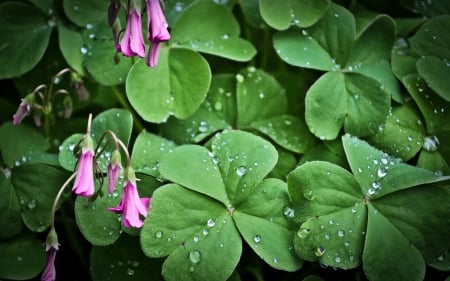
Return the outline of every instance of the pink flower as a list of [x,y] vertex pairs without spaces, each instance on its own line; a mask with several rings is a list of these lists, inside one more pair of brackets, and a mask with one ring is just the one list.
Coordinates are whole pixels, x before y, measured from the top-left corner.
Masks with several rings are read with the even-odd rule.
[[116,213],[123,214],[122,220],[125,227],[134,227],[139,228],[143,226],[143,222],[140,217],[140,215],[146,217],[149,210],[150,198],[140,198],[137,191],[135,174],[131,167],[128,167],[126,172],[127,176],[127,180],[124,187],[123,194],[121,200],[117,206],[113,208],[109,208],[107,209]]
[[44,270],[41,276],[41,281],[52,281],[56,280],[56,273],[54,261],[56,256],[56,251],[58,250],[54,248],[50,248],[47,252],[47,256],[46,263]]
[[72,189],[73,192],[78,195],[89,197],[93,195],[95,190],[94,183],[93,165],[94,159],[93,161],[94,156],[93,141],[91,137],[88,134],[84,136],[82,148],[81,155],[79,159],[77,168],[77,172],[74,185]]
[[52,228],[49,233],[47,237],[46,246],[47,257],[45,266],[41,276],[41,281],[55,281],[56,279],[56,273],[54,261],[55,261],[56,253],[58,249],[59,251],[59,245],[56,232],[54,228]]
[[[128,17],[127,25],[124,34],[120,43],[116,46],[117,50],[125,56],[133,56],[137,55],[141,57],[145,57],[145,46],[143,40],[141,18],[141,14],[140,9],[136,4],[131,4],[131,8]],[[131,3],[135,3],[132,0]]]
[[107,175],[108,179],[108,192],[111,194],[114,190],[117,183],[121,167],[121,158],[119,150],[114,150],[112,155],[111,157],[111,161],[108,165],[108,171]]
[[24,118],[30,113],[32,105],[33,105],[34,101],[34,93],[32,93],[23,98],[16,112],[13,116],[13,125],[17,125],[21,123]]
[[147,64],[151,67],[156,67],[161,48],[161,43],[170,40],[170,35],[168,31],[168,25],[163,12],[161,8],[158,0],[146,0],[147,10],[148,35],[148,39],[151,43],[151,46],[147,60]]

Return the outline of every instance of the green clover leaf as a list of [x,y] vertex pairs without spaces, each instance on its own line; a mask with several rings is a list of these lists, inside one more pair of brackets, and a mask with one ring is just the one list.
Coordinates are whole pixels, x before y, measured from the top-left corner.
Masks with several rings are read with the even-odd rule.
[[[176,21],[171,32],[171,47],[178,48],[178,47],[185,48],[204,53],[218,56],[237,61],[248,61],[256,54],[256,50],[250,42],[239,37],[240,29],[238,22],[229,9],[224,6],[208,1],[197,1],[187,7]],[[208,18],[208,24],[205,25],[204,18]]]
[[[170,115],[183,119],[188,117],[196,111],[205,98],[208,89],[210,84],[211,74],[209,66],[206,60],[199,53],[186,49],[162,48],[158,63],[158,67],[150,68],[146,65],[145,60],[141,60],[134,64],[129,73],[126,82],[126,90],[127,96],[132,106],[143,119],[150,122],[159,123],[165,122]],[[158,77],[158,79],[149,79],[149,77]]]
[[0,4],[0,35],[2,39],[0,46],[0,63],[2,66],[0,73],[0,79],[12,78],[24,74],[33,68],[42,58],[49,43],[50,38],[55,22],[47,20],[46,15],[35,6],[25,3],[13,1],[10,1]]
[[162,125],[162,129],[165,135],[180,143],[189,143],[202,141],[217,131],[235,127],[241,130],[257,131],[271,139],[275,143],[285,149],[294,152],[301,153],[314,144],[315,140],[302,119],[287,113],[288,107],[288,102],[285,91],[273,76],[263,71],[250,66],[234,76],[230,74],[221,74],[213,76],[211,87],[205,101],[197,112],[189,118],[184,120],[169,119],[167,123]]
[[[406,164],[361,140],[356,137],[345,135],[342,140],[349,164],[352,173],[330,162],[316,161],[308,162],[300,166],[288,176],[289,192],[297,215],[297,220],[302,223],[294,240],[295,249],[298,255],[306,260],[319,261],[323,264],[345,269],[354,268],[362,264],[366,276],[371,280],[383,280],[388,277],[398,280],[422,280],[425,273],[425,263],[435,263],[448,249],[450,245],[447,238],[449,234],[448,229],[439,227],[438,217],[448,216],[448,203],[446,199],[450,192],[449,186],[442,183],[449,177],[438,177],[433,172]],[[418,219],[423,219],[423,226],[413,223]],[[430,198],[426,202],[419,198]]]
[[291,65],[326,71],[309,89],[306,96],[306,123],[313,134],[322,139],[335,139],[343,127],[345,132],[360,136],[371,135],[385,119],[389,110],[391,97],[397,101],[401,101],[400,90],[388,62],[395,37],[395,27],[392,19],[383,15],[377,17],[363,27],[357,35],[355,20],[352,14],[344,8],[335,4],[330,4],[329,8],[317,23],[306,29],[293,28],[276,34],[274,40],[276,51],[280,58]]
[[450,22],[450,16],[439,16],[428,21],[423,25],[420,28],[411,39],[411,49],[418,53],[421,57],[417,60],[417,71],[422,78],[427,82],[428,86],[444,99],[450,102],[450,83],[447,78],[450,74],[450,68],[448,62],[450,55],[449,49],[450,47],[450,35],[449,31],[446,27]]
[[317,22],[325,12],[330,4],[330,0],[321,0],[317,1],[305,0],[295,0],[276,2],[268,0],[259,0],[260,8],[261,17],[266,21],[268,25],[278,30],[284,30],[289,28],[293,24],[302,27],[310,26]]
[[[277,163],[277,152],[271,144],[261,138],[242,131],[228,131],[217,135],[211,142],[211,150],[195,145],[184,145],[176,148],[161,159],[159,165],[161,176],[174,183],[162,186],[154,192],[150,212],[141,231],[141,243],[144,253],[151,257],[167,257],[163,265],[162,273],[166,280],[194,280],[203,279],[226,280],[233,272],[240,258],[242,251],[241,234],[244,239],[262,259],[275,268],[292,271],[298,269],[301,265],[292,248],[291,216],[295,213],[290,209],[285,209],[289,204],[286,184],[278,179],[264,179]],[[270,202],[271,208],[262,207],[263,202]],[[279,247],[272,247],[275,241]]]

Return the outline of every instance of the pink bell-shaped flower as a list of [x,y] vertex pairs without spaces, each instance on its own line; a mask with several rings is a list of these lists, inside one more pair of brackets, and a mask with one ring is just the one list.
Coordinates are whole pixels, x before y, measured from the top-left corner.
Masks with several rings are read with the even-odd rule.
[[124,186],[123,193],[121,200],[117,206],[113,208],[109,208],[107,209],[116,213],[122,214],[122,221],[125,227],[134,227],[139,228],[143,226],[143,221],[140,216],[146,217],[149,211],[150,198],[140,198],[137,190],[135,173],[131,167],[126,168],[126,182]]

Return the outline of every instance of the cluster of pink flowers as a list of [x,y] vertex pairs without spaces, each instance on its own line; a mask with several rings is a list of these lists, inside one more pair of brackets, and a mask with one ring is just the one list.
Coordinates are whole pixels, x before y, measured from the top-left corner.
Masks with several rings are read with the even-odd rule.
[[[113,208],[109,208],[109,210],[123,215],[123,224],[127,227],[135,227],[140,228],[143,224],[140,215],[147,216],[149,209],[150,198],[140,198],[137,189],[135,173],[129,162],[124,172],[125,180],[122,198],[118,205]],[[95,192],[94,175],[95,154],[93,141],[90,135],[90,129],[88,124],[88,129],[81,143],[81,151],[77,167],[75,181],[72,190],[76,195],[88,197],[93,196]],[[117,148],[112,154],[111,160],[108,166],[107,176],[108,180],[108,192],[112,193],[116,186],[121,168],[121,159],[120,152]]]
[[[148,66],[153,67],[157,65],[162,43],[170,39],[170,35],[168,31],[168,25],[160,5],[159,0],[146,0],[147,20],[148,34],[147,38],[151,44],[146,62]],[[145,57],[145,46],[143,38],[141,19],[141,0],[131,0],[128,8],[127,25],[121,40],[116,45],[117,51],[128,57],[134,56]],[[111,17],[115,18],[118,14],[113,12]],[[112,5],[117,9],[118,6],[113,1]],[[110,24],[112,24],[115,20],[110,19]]]
[[[133,227],[138,228],[142,227],[144,223],[142,218],[148,216],[151,198],[140,198],[137,189],[135,173],[131,166],[130,158],[125,145],[111,132],[109,131],[104,135],[109,134],[116,144],[116,149],[113,151],[107,172],[108,185],[107,189],[110,194],[113,193],[116,187],[121,169],[122,171],[121,158],[121,154],[118,148],[123,148],[128,160],[127,166],[124,170],[124,176],[125,182],[123,189],[122,198],[116,207],[107,208],[112,212],[122,214],[122,222],[125,227]],[[73,193],[80,196],[91,197],[96,193],[95,186],[96,149],[94,147],[94,143],[90,132],[91,116],[89,116],[87,131],[80,143],[80,150],[79,157],[75,173],[67,182],[68,184],[75,177],[74,184],[72,188]],[[59,250],[59,244],[53,222],[52,227],[48,235],[46,244],[47,260],[44,270],[41,276],[41,281],[53,281],[56,279],[55,260],[57,250]]]

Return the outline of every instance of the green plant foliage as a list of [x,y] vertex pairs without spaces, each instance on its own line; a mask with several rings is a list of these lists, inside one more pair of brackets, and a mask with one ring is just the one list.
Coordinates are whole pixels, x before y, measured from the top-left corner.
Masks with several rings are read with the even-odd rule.
[[[423,225],[410,224],[419,217],[434,218],[441,216],[450,190],[442,181],[449,178],[439,178],[430,171],[405,164],[399,160],[371,146],[367,142],[345,134],[342,139],[351,172],[328,162],[314,161],[303,164],[292,172],[287,178],[290,196],[299,215],[297,219],[301,224],[294,241],[296,252],[302,258],[312,261],[319,261],[323,264],[345,269],[354,268],[362,264],[366,276],[371,280],[383,280],[388,277],[398,280],[423,280],[425,273],[425,263],[434,261],[448,249],[448,229],[439,229],[437,220],[424,219]],[[440,194],[432,204],[419,200],[426,194]],[[430,232],[430,228],[437,231]]]
[[[96,0],[0,0],[0,280],[50,280],[55,268],[57,280],[140,280],[190,281],[290,280],[407,281],[450,280],[450,199],[450,0],[280,0]],[[94,152],[91,160],[88,135],[92,137]]]
[[114,57],[117,56],[112,34],[105,20],[96,24],[89,24],[83,33],[83,44],[79,49],[82,55],[84,64],[87,70],[99,84],[109,86],[123,84],[132,65],[132,61],[125,57],[120,57],[117,64]]
[[67,0],[63,0],[63,5],[64,11],[71,21],[82,27],[86,27],[87,25],[91,25],[97,23],[101,21],[106,21],[107,12],[105,13],[108,7],[109,1],[105,0],[95,1]]
[[[200,0],[186,8],[185,12],[178,18],[173,28],[171,36],[172,47],[188,48],[192,50],[208,54],[219,56],[238,61],[249,61],[257,52],[250,42],[239,37],[240,29],[239,24],[232,14],[230,10],[221,5],[216,4],[208,0]],[[204,20],[207,16],[209,20],[206,26]]]
[[0,139],[3,139],[0,143],[0,149],[3,161],[8,167],[17,166],[28,161],[28,159],[35,153],[40,153],[46,151],[50,146],[43,136],[41,135],[35,130],[29,127],[23,125],[15,128],[11,123],[5,123],[0,128]]
[[440,16],[442,17],[437,17],[425,23],[411,39],[411,48],[421,56],[417,63],[417,70],[420,76],[424,78],[430,88],[447,101],[450,101],[449,89],[450,91],[450,84],[447,78],[450,73],[450,69],[447,61],[450,56],[450,51],[448,51],[450,46],[450,35],[449,31],[446,27],[450,22],[450,16]]
[[[128,75],[126,82],[126,88],[127,96],[131,104],[138,113],[143,119],[151,122],[160,123],[165,122],[170,115],[183,119],[188,117],[197,110],[204,99],[208,90],[210,84],[211,76],[210,68],[205,59],[195,52],[185,49],[172,49],[162,49],[158,64],[158,68],[148,68],[144,61],[139,61],[133,66]],[[153,76],[158,77],[157,81],[148,78]]]
[[286,112],[288,108],[288,101],[284,90],[273,76],[254,68],[250,67],[243,70],[234,76],[230,74],[223,74],[213,77],[211,88],[205,101],[202,106],[196,113],[186,120],[179,120],[171,119],[166,125],[162,126],[163,132],[169,137],[180,143],[200,142],[215,132],[234,127],[238,129],[256,131],[270,138],[278,145],[290,151],[300,153],[304,151],[315,143],[315,139],[308,130],[303,120]]
[[3,278],[15,280],[25,280],[33,278],[41,271],[45,261],[45,251],[41,241],[28,234],[24,234],[11,240],[7,240],[0,242],[0,249],[2,253],[0,257],[0,277]]
[[170,141],[161,137],[145,131],[139,134],[136,139],[134,143],[132,154],[132,163],[135,171],[152,176],[158,178],[160,174],[158,168],[159,162],[162,157],[166,154],[172,151],[176,146],[173,141]]
[[42,232],[50,225],[50,214],[54,199],[59,189],[67,178],[68,174],[57,167],[41,164],[34,164],[30,165],[24,164],[14,168],[11,173],[12,174],[11,181],[18,199],[21,206],[21,215],[24,223],[31,231]]
[[[175,184],[165,185],[155,191],[152,202],[151,211],[141,232],[141,242],[144,252],[151,257],[161,257],[168,256],[163,265],[162,273],[166,280],[196,280],[203,279],[226,280],[232,273],[242,253],[242,244],[239,233],[261,258],[273,267],[288,270],[296,270],[301,264],[296,258],[292,248],[292,233],[290,229],[290,212],[282,208],[289,205],[286,186],[282,181],[274,179],[263,179],[275,165],[277,158],[277,151],[266,140],[241,131],[230,131],[218,135],[211,144],[211,150],[195,145],[186,145],[178,147],[161,159],[159,167],[162,176]],[[272,205],[268,212],[261,203],[269,199]],[[249,228],[250,225],[260,225],[262,228]],[[275,240],[278,247],[272,247]],[[242,147],[244,141],[247,145]]]
[[93,265],[93,269],[91,273],[92,279],[95,281],[109,280],[113,281],[115,280],[119,281],[125,278],[128,280],[140,280],[145,279],[158,280],[162,280],[160,271],[161,261],[156,259],[149,259],[141,252],[139,245],[139,239],[128,235],[122,235],[118,241],[110,246],[94,246],[91,251],[90,255],[90,259]]
[[55,23],[46,19],[46,15],[32,5],[26,3],[11,1],[0,3],[0,36],[2,39],[0,46],[0,63],[2,67],[0,74],[1,79],[11,78],[22,75],[33,68],[43,56],[49,42],[50,36]]
[[330,1],[326,0],[313,1],[309,0],[293,0],[276,2],[268,0],[259,0],[261,15],[268,25],[278,30],[283,30],[287,29],[292,25],[296,25],[302,27],[306,27],[310,26],[320,19],[327,9],[329,5]]
[[84,72],[83,59],[81,50],[85,50],[83,46],[83,39],[81,34],[75,30],[63,25],[58,25],[58,36],[60,49],[67,63],[75,70],[82,75]]
[[[125,144],[129,144],[132,127],[132,119],[131,115],[128,111],[121,109],[112,109],[105,111],[95,117],[92,122],[91,135],[96,145],[105,132],[105,131],[109,130],[115,133],[119,139],[121,139]],[[77,163],[77,155],[79,148],[80,141],[84,135],[82,134],[73,134],[67,138],[59,148],[59,161],[62,167],[70,171],[74,171]],[[107,145],[108,137],[107,135],[102,141],[102,145],[99,149],[105,149],[107,155],[103,154],[98,160],[97,158],[100,167],[103,171],[107,171],[107,167],[112,152],[115,148],[110,141]]]
[[323,17],[314,25],[307,29],[299,29],[293,28],[287,31],[276,34],[274,39],[277,52],[281,59],[288,63],[296,66],[328,71],[313,84],[306,95],[306,122],[311,132],[322,139],[335,140],[343,126],[345,132],[360,136],[368,135],[375,132],[377,128],[385,119],[390,106],[390,99],[400,100],[399,89],[387,61],[393,44],[395,27],[392,19],[386,16],[378,16],[357,35],[354,17],[349,11],[339,6],[332,4]]

